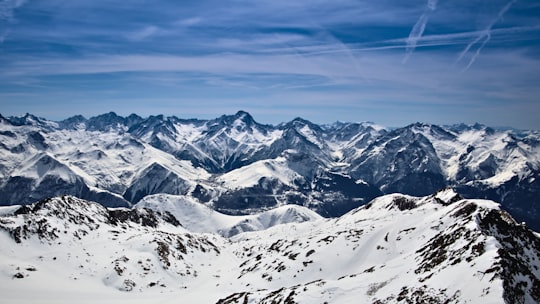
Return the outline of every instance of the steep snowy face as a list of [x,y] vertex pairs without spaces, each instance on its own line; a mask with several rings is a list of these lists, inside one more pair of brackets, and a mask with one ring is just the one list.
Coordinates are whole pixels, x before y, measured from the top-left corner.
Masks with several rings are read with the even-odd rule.
[[129,131],[134,135],[143,139],[155,147],[172,154],[178,158],[190,160],[195,165],[214,173],[225,172],[253,162],[257,160],[254,155],[270,146],[275,140],[281,136],[281,132],[269,126],[256,123],[249,113],[241,111],[234,115],[221,117],[216,119],[207,121],[193,120],[181,120],[173,117],[163,118],[163,116],[152,117],[132,127]]
[[231,214],[250,214],[258,209],[271,208],[282,205],[293,204],[305,206],[324,216],[339,216],[365,203],[373,198],[382,194],[378,189],[362,181],[354,180],[348,175],[330,172],[322,167],[317,160],[304,153],[293,150],[283,152],[282,156],[272,159],[259,161],[222,175],[217,179],[226,190],[213,204],[214,208],[219,211]]
[[423,134],[413,131],[417,126],[413,125],[402,129],[398,129],[388,133],[367,147],[360,157],[350,160],[352,176],[362,179],[379,187],[385,192],[400,192],[418,195],[426,195],[446,186],[445,179],[438,155],[431,142]]
[[64,194],[81,195],[89,190],[86,186],[83,178],[74,170],[51,153],[52,146],[48,137],[58,125],[56,123],[48,122],[30,115],[11,121],[3,120],[0,124],[0,200],[2,205],[6,205],[18,203],[30,203],[38,199]]
[[3,189],[0,190],[0,196],[10,203],[16,202],[25,203],[29,203],[34,201],[43,197],[52,197],[64,193],[80,196],[89,191],[83,179],[66,165],[46,153],[37,153],[19,167],[16,174],[5,179]]
[[326,142],[323,138],[324,132],[322,128],[308,121],[301,118],[295,118],[294,120],[284,126],[284,129],[291,135],[289,135],[293,140],[292,144],[310,146],[314,146],[321,150],[328,149]]
[[345,160],[355,159],[359,157],[369,145],[388,132],[384,127],[371,123],[336,123],[330,126],[326,126],[324,135],[327,142],[332,146],[334,151],[333,155],[335,161],[340,162],[346,167],[349,163]]
[[483,197],[502,202],[503,206],[522,221],[526,221],[536,229],[540,229],[538,218],[540,214],[539,206],[537,201],[539,185],[538,177],[540,172],[538,132],[497,131],[482,125],[449,127],[449,132],[454,132],[456,138],[452,140],[423,134],[433,142],[441,161],[443,169],[446,175],[447,183],[454,186],[459,192],[468,197]]
[[98,201],[107,206],[131,206],[148,195],[162,193],[190,196],[228,214],[254,213],[285,204],[296,204],[306,206],[325,216],[339,216],[384,193],[398,192],[413,195],[426,195],[450,185],[467,198],[486,198],[498,201],[518,219],[527,222],[536,229],[540,229],[540,132],[534,131],[496,130],[480,125],[439,126],[418,123],[389,131],[372,123],[342,123],[320,126],[300,118],[275,126],[259,124],[248,113],[241,111],[233,115],[226,115],[210,120],[182,119],[160,115],[143,118],[136,115],[121,117],[112,112],[87,119],[79,115],[60,122],[52,122],[29,114],[22,117],[0,118],[0,205],[27,204],[39,199],[65,194]]
[[[188,229],[216,229],[213,223],[227,224],[230,217],[221,215],[181,197],[160,195],[146,198],[134,209],[107,209],[98,204],[70,197],[60,197],[23,207],[0,207],[0,282],[3,287],[3,299],[14,302],[51,301],[58,303],[71,303],[70,292],[89,295],[79,300],[86,304],[103,298],[119,303],[149,303],[173,301],[181,298],[189,302],[220,303],[463,303],[480,301],[487,303],[537,303],[540,299],[540,239],[537,234],[515,221],[493,201],[464,199],[452,190],[448,189],[429,196],[419,197],[396,194],[381,197],[336,219],[322,219],[300,207],[286,206],[247,218],[268,229],[237,233],[228,239],[212,234],[192,232]],[[196,220],[213,219],[197,226]]]
[[[176,159],[175,157],[138,140],[121,130],[107,132],[86,130],[84,126],[71,129],[46,130],[36,125],[17,125],[5,123],[0,126],[2,143],[0,147],[0,157],[3,161],[0,167],[0,196],[3,204],[31,203],[36,200],[63,194],[69,194],[84,198],[97,200],[107,206],[128,206],[145,195],[160,192],[177,194],[183,193],[195,187],[198,181],[207,179],[209,175],[204,169],[194,168],[190,162]],[[148,180],[152,176],[161,178],[158,180]],[[104,121],[98,120],[108,129]]]
[[441,136],[427,130],[418,130],[433,143],[438,155],[442,156],[441,158],[447,179],[458,182],[480,181],[485,184],[489,184],[494,187],[499,186],[513,176],[517,176],[521,179],[531,173],[531,169],[538,168],[539,164],[538,158],[535,154],[538,148],[537,143],[526,138],[535,138],[533,131],[527,135],[514,134],[510,131],[495,131],[489,128],[477,125],[472,127],[460,129],[447,136]]

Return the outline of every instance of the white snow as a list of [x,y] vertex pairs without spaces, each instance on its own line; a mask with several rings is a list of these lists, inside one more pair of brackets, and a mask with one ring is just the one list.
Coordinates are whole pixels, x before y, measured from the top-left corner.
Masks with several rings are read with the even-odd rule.
[[[481,234],[475,221],[454,215],[458,209],[468,204],[474,204],[478,207],[471,218],[499,207],[493,202],[481,200],[462,200],[447,206],[437,203],[432,196],[419,198],[394,194],[375,199],[370,206],[354,210],[338,219],[314,219],[300,223],[294,221],[300,207],[283,206],[270,213],[257,215],[258,222],[269,229],[241,233],[229,239],[203,232],[233,223],[230,217],[220,215],[187,198],[162,195],[147,197],[137,206],[175,213],[185,225],[182,229],[162,222],[156,229],[133,223],[112,226],[103,222],[103,206],[86,207],[82,204],[68,214],[81,214],[92,217],[100,225],[92,230],[81,224],[42,213],[50,225],[59,229],[59,238],[51,241],[41,240],[34,236],[17,245],[6,231],[0,230],[0,283],[3,301],[11,303],[88,303],[103,302],[126,303],[175,303],[179,300],[192,303],[213,303],[237,292],[249,292],[249,303],[257,303],[271,294],[283,294],[283,300],[294,291],[294,300],[300,303],[369,303],[400,294],[405,286],[410,294],[419,289],[434,296],[456,297],[458,303],[475,302],[502,303],[502,280],[487,272],[497,261],[499,244],[495,238]],[[446,247],[448,256],[433,268],[421,268],[424,262],[421,251],[440,235],[458,235],[464,229],[468,232]],[[14,208],[0,208],[2,226],[22,224],[23,218],[10,216]],[[171,242],[168,266],[164,264],[157,249],[159,243]],[[400,198],[412,200],[418,207],[408,210],[392,208],[395,200]],[[187,249],[180,259],[174,258],[176,237],[181,237]],[[478,256],[471,255],[470,245],[483,244],[484,252]],[[453,199],[451,191],[443,191],[434,196],[440,199]],[[466,247],[459,261],[447,260],[451,255]],[[119,291],[126,288],[126,280],[134,281],[133,291]],[[190,232],[184,229],[198,229],[202,233]],[[24,278],[13,278],[19,272]],[[533,257],[539,253],[528,252]]]
[[[420,132],[431,141],[442,163],[442,167],[448,179],[455,180],[459,169],[465,167],[477,170],[481,163],[489,157],[494,155],[497,165],[497,172],[492,176],[482,180],[482,182],[491,186],[496,187],[507,181],[517,175],[520,179],[525,178],[530,171],[527,164],[539,167],[539,156],[538,151],[530,151],[519,147],[511,149],[506,148],[507,143],[513,141],[510,135],[509,131],[501,132],[495,132],[491,134],[484,129],[471,129],[455,135],[457,140],[451,140],[439,138],[428,129],[424,129]],[[471,152],[467,153],[469,146],[474,148]],[[469,155],[462,159],[465,154]]]
[[239,221],[248,217],[237,217],[225,215],[215,211],[197,201],[193,198],[184,196],[179,196],[163,194],[148,195],[134,206],[136,208],[146,208],[158,211],[167,211],[174,215],[186,229],[195,232],[199,232],[216,233],[220,230],[234,225]]
[[0,216],[12,215],[16,210],[20,208],[19,204],[14,206],[0,206]]
[[305,125],[297,131],[303,135],[306,139],[317,146],[322,149],[324,148],[324,143],[323,143],[319,140],[317,136],[314,132],[309,126],[310,125]]
[[[137,176],[137,172],[141,172],[155,162],[187,180],[195,181],[208,179],[210,175],[204,169],[194,168],[190,162],[176,159],[171,155],[155,148],[147,144],[138,142],[128,134],[122,133],[79,130],[60,130],[46,133],[42,133],[49,148],[44,152],[37,151],[30,146],[25,145],[26,149],[23,153],[9,153],[2,151],[0,158],[6,161],[6,165],[11,166],[4,175],[13,176],[23,176],[36,179],[38,184],[43,177],[50,175],[54,175],[66,181],[73,181],[77,175],[82,178],[88,186],[95,187],[115,193],[120,193],[128,187]],[[9,144],[14,147],[20,144],[25,144],[25,134],[30,126],[23,128],[7,128],[20,135]]]
[[[182,224],[182,228],[161,222],[157,228],[144,227],[137,223],[114,225],[106,223],[106,210],[97,205],[69,211],[93,219],[98,226],[91,229],[78,222],[80,218],[63,218],[65,209],[54,210],[53,214],[37,213],[35,220],[42,229],[54,228],[57,239],[40,239],[34,235],[17,244],[7,230],[0,229],[0,290],[3,303],[88,303],[103,302],[126,303],[186,302],[191,303],[213,303],[236,292],[250,292],[249,303],[255,303],[275,292],[286,297],[294,290],[295,300],[301,303],[369,303],[399,294],[405,285],[411,292],[426,285],[437,295],[443,290],[448,297],[459,293],[459,302],[502,303],[502,280],[485,273],[497,262],[500,245],[495,238],[481,233],[476,222],[456,215],[463,206],[474,204],[477,208],[470,218],[476,219],[489,210],[500,208],[495,202],[481,200],[462,200],[446,206],[437,202],[454,200],[455,193],[446,189],[432,196],[420,198],[395,194],[384,196],[337,219],[324,219],[304,207],[286,205],[250,216],[229,216],[213,211],[192,197],[157,194],[144,197],[136,207],[172,213]],[[186,180],[192,188],[198,183],[217,192],[256,186],[263,177],[292,187],[301,176],[290,168],[286,157],[261,160],[221,175],[213,175],[148,144],[151,133],[137,139],[125,132],[95,132],[82,129],[43,131],[37,124],[43,123],[51,129],[55,124],[35,121],[35,125],[17,127],[0,123],[0,131],[13,132],[15,136],[1,135],[0,178],[20,176],[34,178],[38,184],[44,177],[53,176],[68,181],[81,177],[93,191],[108,191],[119,196],[151,166],[158,165]],[[474,129],[455,134],[455,139],[439,138],[427,128],[417,129],[432,142],[448,180],[455,180],[460,168],[478,169],[484,161],[492,159],[497,165],[496,174],[478,181],[495,187],[514,177],[532,179],[530,168],[537,169],[540,163],[540,148],[519,143],[513,147],[510,132],[490,132]],[[236,155],[252,155],[263,145],[269,146],[283,135],[281,129],[266,133],[256,128],[248,129],[240,119],[205,143],[200,142],[210,125],[174,123],[173,138],[158,134],[163,141],[178,151],[188,148],[210,159],[202,144],[223,154],[215,160],[218,165]],[[425,258],[420,254],[437,236],[459,234],[462,229],[472,236],[466,240],[462,235],[445,248],[449,253],[465,250],[462,257],[472,256],[470,245],[484,244],[484,252],[471,260],[444,261],[427,270],[419,268]],[[299,131],[310,141],[322,148],[337,162],[327,164],[333,169],[347,167],[346,160],[363,155],[365,147],[356,147],[354,140],[349,143],[320,141],[306,124]],[[13,216],[18,207],[0,207],[0,225],[11,227],[31,226],[32,216]],[[38,130],[45,139],[46,148],[27,143],[27,133]],[[169,244],[169,266],[164,262],[157,249],[161,243]],[[399,199],[413,202],[416,208],[400,210]],[[384,151],[384,145],[372,150],[370,157],[379,157]],[[127,287],[126,279],[137,283],[131,292],[118,291]],[[182,251],[177,238],[182,237],[187,252],[174,256]],[[537,266],[537,252],[528,252]],[[14,278],[20,272],[23,278]]]
[[241,216],[226,215],[213,210],[190,197],[161,194],[147,196],[134,206],[136,208],[146,208],[162,212],[167,211],[174,215],[187,230],[202,233],[218,233],[222,235],[227,236],[245,231],[253,231],[264,230],[277,225],[317,220],[323,218],[313,211],[302,206],[288,205],[275,208],[258,214]]
[[224,184],[228,188],[235,189],[251,187],[257,184],[261,178],[265,178],[277,180],[286,185],[292,186],[295,180],[301,178],[299,174],[289,168],[286,157],[279,157],[274,159],[258,161],[252,164],[236,169],[224,174],[218,178],[218,181]]

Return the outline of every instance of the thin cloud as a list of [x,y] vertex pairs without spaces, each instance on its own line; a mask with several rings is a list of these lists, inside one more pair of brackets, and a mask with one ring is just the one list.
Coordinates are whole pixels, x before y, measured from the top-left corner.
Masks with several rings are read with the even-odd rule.
[[407,62],[410,57],[414,51],[417,45],[418,41],[422,36],[425,30],[427,23],[432,12],[436,10],[438,0],[428,0],[426,7],[423,13],[413,27],[411,31],[407,40],[406,54],[403,60],[403,63]]
[[8,24],[13,21],[14,17],[14,11],[18,8],[25,4],[26,0],[2,0],[0,3],[0,28],[4,28],[0,32],[0,44],[2,44],[10,32]]
[[491,38],[491,32],[493,27],[506,13],[517,0],[511,0],[500,10],[498,14],[478,36],[466,46],[464,50],[460,53],[456,62],[457,63],[461,61],[465,55],[467,55],[472,47],[478,43],[480,43],[478,47],[466,66],[462,71],[467,71],[474,63],[480,54],[481,51],[487,43]]
[[0,2],[0,20],[11,20],[13,17],[13,13],[15,9],[23,5],[26,1],[27,0],[4,0]]
[[152,25],[148,26],[147,26],[140,30],[135,32],[128,35],[128,39],[136,41],[139,41],[144,40],[149,37],[154,35],[159,32],[160,29],[156,26]]
[[[225,107],[232,100],[239,99],[256,104],[251,110],[261,109],[256,100],[283,107],[283,112],[292,112],[287,106],[297,99],[295,111],[315,100],[313,111],[321,110],[321,103],[337,104],[352,116],[367,108],[391,110],[394,104],[423,107],[427,111],[437,112],[429,103],[470,103],[472,107],[486,106],[495,101],[504,105],[533,100],[539,94],[540,64],[537,58],[540,20],[531,0],[513,1],[456,0],[448,1],[425,0],[418,2],[392,0],[386,1],[352,0],[329,1],[319,0],[234,1],[225,6],[214,0],[184,3],[168,0],[158,0],[150,7],[142,0],[135,0],[128,6],[121,0],[93,1],[46,0],[22,2],[1,0],[9,28],[10,36],[1,44],[0,69],[0,94],[4,93],[2,101],[13,104],[81,100],[131,100],[133,96],[144,96],[148,99],[207,100],[204,108]],[[324,115],[338,115],[328,107],[323,109]],[[24,100],[18,93],[37,93]],[[479,28],[478,21],[489,21]]]
[[203,19],[200,17],[189,17],[191,18],[182,19],[175,22],[173,23],[177,25],[188,26],[193,26],[201,23]]
[[[323,43],[312,45],[298,46],[294,47],[294,53],[299,53],[305,56],[310,56],[328,54],[351,53],[358,57],[360,52],[371,52],[401,49],[407,49],[406,45],[408,38],[398,38],[385,40],[371,41],[363,43],[348,43],[345,48],[342,43]],[[423,35],[416,43],[415,48],[426,48],[450,46],[469,44],[471,39],[476,39],[483,36],[483,31],[471,31],[467,32],[463,32],[444,34],[439,34]],[[535,41],[539,38],[534,34],[540,30],[540,24],[533,26],[526,26],[492,29],[490,32],[490,40],[504,42]],[[289,46],[284,48],[266,48],[262,49],[261,53],[276,54],[289,54],[293,52]]]

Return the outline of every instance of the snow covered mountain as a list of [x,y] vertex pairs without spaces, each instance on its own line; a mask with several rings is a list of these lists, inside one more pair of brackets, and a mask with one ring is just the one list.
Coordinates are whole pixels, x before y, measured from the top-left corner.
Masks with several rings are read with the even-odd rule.
[[[185,194],[195,187],[198,180],[208,178],[209,174],[203,169],[194,168],[190,162],[179,160],[171,155],[138,140],[121,128],[117,128],[119,123],[115,122],[109,127],[104,122],[94,123],[98,119],[90,120],[87,128],[78,124],[76,129],[61,129],[57,123],[49,122],[27,115],[25,120],[14,123],[3,123],[1,133],[2,143],[0,173],[1,184],[0,191],[0,199],[3,204],[30,203],[36,200],[63,194],[69,194],[98,201],[108,206],[130,206],[132,202],[156,191],[165,191],[174,194]],[[92,131],[96,125],[103,130]]]
[[287,218],[310,214],[300,207],[283,207],[266,214],[252,215],[268,229],[239,233],[227,238],[207,231],[215,231],[236,221],[233,216],[227,216],[202,207],[185,197],[160,195],[145,198],[136,208],[106,208],[99,204],[69,196],[57,197],[26,206],[0,207],[0,281],[3,301],[14,303],[74,303],[114,302],[119,303],[165,303],[181,301],[193,303],[480,303],[538,303],[540,299],[540,236],[525,226],[517,223],[493,201],[464,199],[451,190],[444,190],[432,195],[420,197],[397,194],[383,196],[338,218],[324,219],[314,216],[302,222],[285,223]]
[[143,118],[133,114],[127,117],[109,113],[87,119],[79,115],[60,122],[54,122],[28,114],[22,117],[0,117],[0,205],[28,204],[41,199],[67,194],[99,202],[108,207],[131,206],[150,195],[163,193],[188,197],[225,214],[246,215],[289,204],[305,206],[326,217],[339,216],[385,193],[397,192],[412,195],[427,195],[447,186],[455,188],[464,197],[498,200],[515,218],[540,231],[540,131],[497,130],[481,125],[440,126],[417,123],[401,128],[389,130],[371,123],[342,123],[320,126],[300,118],[275,126],[258,124],[249,113],[241,111],[233,115],[226,115],[210,120],[182,119],[160,115]]
[[321,219],[321,216],[307,208],[295,205],[286,205],[265,211],[261,213],[241,216],[232,216],[217,212],[189,197],[163,194],[149,195],[134,206],[134,207],[154,210],[162,213],[167,212],[173,215],[181,222],[184,227],[193,232],[210,233],[217,233],[226,237],[230,237],[243,232],[264,230],[277,225],[292,223],[299,223]]

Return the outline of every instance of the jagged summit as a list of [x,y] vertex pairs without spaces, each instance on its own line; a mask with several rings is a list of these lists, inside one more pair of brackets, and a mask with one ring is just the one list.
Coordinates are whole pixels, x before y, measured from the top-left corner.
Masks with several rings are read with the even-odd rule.
[[86,126],[88,130],[95,131],[106,131],[122,129],[127,129],[143,120],[142,118],[134,114],[127,117],[123,117],[118,115],[114,112],[111,112],[93,117],[87,120]]
[[244,122],[250,124],[254,123],[255,121],[253,117],[248,112],[241,110],[240,110],[233,116],[235,119],[239,119]]
[[239,111],[233,115],[224,115],[216,119],[208,121],[208,134],[218,134],[222,132],[226,133],[234,139],[236,139],[233,135],[240,133],[246,133],[252,135],[255,133],[259,133],[264,136],[268,135],[267,134],[267,129],[271,126],[267,126],[257,123],[252,116],[248,113],[244,111]]
[[[56,195],[70,194],[98,201],[107,206],[131,206],[146,196],[161,193],[189,196],[206,205],[231,214],[246,214],[285,204],[295,204],[305,206],[325,216],[339,216],[370,201],[384,193],[402,193],[410,195],[428,195],[442,188],[452,187],[465,198],[486,198],[498,201],[514,216],[539,230],[540,133],[536,131],[499,130],[479,125],[440,126],[420,123],[390,130],[370,123],[343,123],[321,126],[300,118],[276,126],[260,124],[246,111],[207,120],[189,119],[160,115],[143,118],[133,114],[125,118],[112,112],[87,119],[80,115],[57,123],[28,115],[18,118],[4,118],[0,123],[0,205],[26,203]],[[45,154],[53,166],[33,161]],[[240,173],[252,178],[249,183],[239,177]]]
[[27,112],[24,116],[17,117],[13,117],[13,116],[3,120],[14,126],[21,127],[27,126],[27,127],[31,126],[38,127],[46,131],[50,131],[54,129],[58,128],[58,123],[50,121],[44,118],[41,118]]
[[73,129],[86,128],[87,119],[84,116],[80,115],[76,115],[59,122],[59,125],[64,129]]
[[23,116],[19,117],[10,117],[10,120],[12,124],[17,125],[30,125],[37,124],[46,120],[46,119],[38,117],[29,113],[27,113]]

